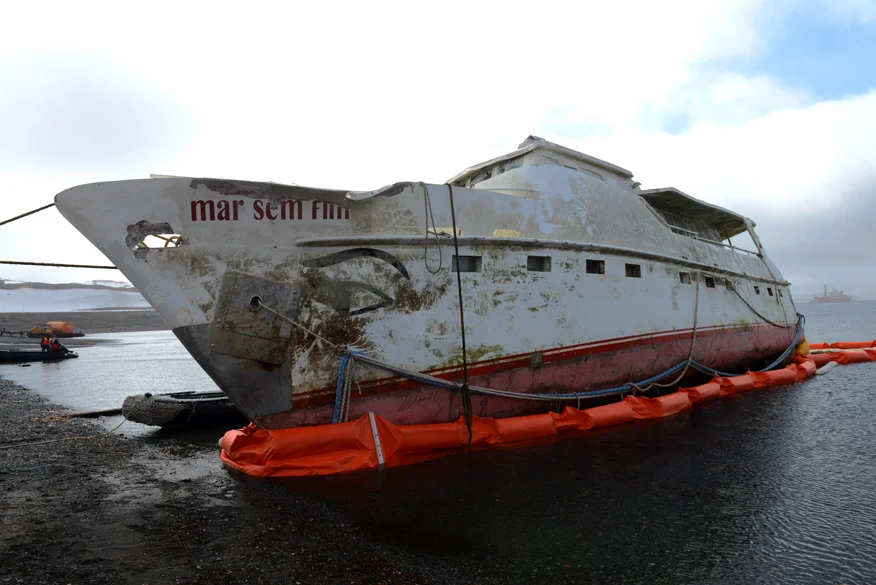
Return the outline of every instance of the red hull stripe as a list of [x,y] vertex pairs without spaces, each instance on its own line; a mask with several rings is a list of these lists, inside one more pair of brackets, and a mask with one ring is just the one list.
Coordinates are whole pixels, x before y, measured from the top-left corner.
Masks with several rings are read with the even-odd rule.
[[[639,346],[670,343],[692,339],[693,329],[683,329],[650,334],[624,337],[550,349],[539,352],[531,352],[476,362],[468,364],[469,377],[486,376],[500,371],[530,366],[533,353],[541,353],[543,364],[563,361],[596,354],[613,352]],[[391,376],[359,383],[353,393],[353,397],[420,387],[422,383],[398,377]],[[293,395],[294,409],[323,405],[333,399],[336,387],[325,387],[319,389]],[[742,326],[720,326],[697,328],[697,338],[726,334],[733,331],[766,327],[772,327],[765,324]],[[457,365],[424,371],[433,376],[448,380],[459,379],[462,374],[462,365]]]

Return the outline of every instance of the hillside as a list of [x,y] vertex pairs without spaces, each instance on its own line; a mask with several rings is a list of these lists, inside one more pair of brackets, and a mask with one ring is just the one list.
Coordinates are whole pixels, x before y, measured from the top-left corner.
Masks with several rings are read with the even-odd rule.
[[147,301],[132,287],[126,283],[111,281],[94,281],[86,283],[72,283],[52,284],[48,283],[8,281],[0,280],[0,313],[31,312],[60,312],[117,309],[149,309]]

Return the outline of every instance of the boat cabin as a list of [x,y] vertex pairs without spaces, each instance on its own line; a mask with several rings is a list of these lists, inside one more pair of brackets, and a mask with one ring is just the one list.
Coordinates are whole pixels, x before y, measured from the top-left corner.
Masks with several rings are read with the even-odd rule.
[[639,195],[657,217],[675,233],[695,238],[721,242],[748,231],[745,217],[718,206],[707,203],[691,196],[675,188],[658,188],[637,191]]

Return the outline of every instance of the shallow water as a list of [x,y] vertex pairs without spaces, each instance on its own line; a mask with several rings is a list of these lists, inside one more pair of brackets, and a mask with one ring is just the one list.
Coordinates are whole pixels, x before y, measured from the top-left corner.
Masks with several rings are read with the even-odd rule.
[[[58,362],[33,363],[26,367],[15,364],[0,365],[0,375],[21,385],[40,392],[55,402],[80,412],[119,408],[127,396],[149,392],[160,393],[183,391],[217,391],[217,387],[170,331],[96,334],[64,342],[79,354],[80,358]],[[140,434],[154,432],[155,428],[128,422],[124,424],[126,432]],[[121,421],[121,417],[109,417],[100,421],[113,428]],[[6,342],[21,345],[21,340],[7,338]],[[38,342],[34,339],[31,343],[38,350]]]
[[[309,497],[341,509],[355,527],[417,567],[437,567],[465,582],[588,583],[876,583],[876,514],[871,503],[876,477],[876,403],[870,400],[876,380],[876,363],[844,366],[796,386],[748,393],[707,403],[669,419],[644,422],[532,447],[499,451],[478,451],[403,468],[333,477],[269,481],[289,498]],[[101,335],[111,342],[81,349],[80,360],[21,368],[0,365],[0,374],[78,410],[117,407],[124,396],[147,391],[210,390],[215,387],[169,332]],[[814,342],[876,339],[876,301],[830,305],[800,304],[807,317],[807,337]],[[240,477],[239,495],[246,500],[249,484],[267,482]],[[225,473],[216,460],[215,473]],[[175,441],[198,441],[179,436]]]
[[844,303],[802,303],[797,305],[798,311],[806,316],[806,337],[813,342],[862,341],[876,339],[876,300]]

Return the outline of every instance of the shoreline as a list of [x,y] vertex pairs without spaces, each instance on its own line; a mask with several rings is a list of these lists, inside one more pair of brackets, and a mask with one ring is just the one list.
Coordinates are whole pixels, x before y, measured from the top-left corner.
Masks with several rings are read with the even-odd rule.
[[0,539],[0,580],[33,583],[275,583],[426,584],[433,581],[405,567],[391,553],[350,526],[338,509],[283,489],[275,481],[255,480],[225,469],[219,461],[216,444],[224,429],[194,438],[158,432],[149,438],[126,438],[124,425],[115,433],[89,420],[59,418],[67,411],[30,390],[0,377],[0,420],[6,429],[0,447],[57,438],[84,437],[88,438],[0,449],[0,499],[4,529]]
[[[36,324],[43,324],[49,321],[68,321],[73,323],[74,330],[85,332],[85,337],[79,339],[87,339],[89,334],[118,332],[170,330],[154,309],[133,310],[127,309],[104,309],[87,311],[0,313],[0,329],[7,331],[0,339],[10,339],[9,331],[17,333],[11,339],[20,339],[18,332],[26,332]],[[25,334],[24,339],[28,339]]]

